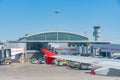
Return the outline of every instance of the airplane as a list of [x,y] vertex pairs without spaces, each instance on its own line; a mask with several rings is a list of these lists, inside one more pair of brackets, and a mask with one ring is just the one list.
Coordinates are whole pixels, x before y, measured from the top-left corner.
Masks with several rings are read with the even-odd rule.
[[41,50],[46,56],[46,64],[51,64],[54,59],[64,59],[68,60],[75,61],[82,63],[87,63],[92,65],[91,73],[92,75],[96,75],[111,76],[120,76],[120,60],[118,59],[111,59],[103,58],[89,57],[78,56],[66,55],[58,55],[44,48],[41,48]]
[[114,58],[120,59],[120,52],[116,53],[112,53],[114,54],[110,55]]

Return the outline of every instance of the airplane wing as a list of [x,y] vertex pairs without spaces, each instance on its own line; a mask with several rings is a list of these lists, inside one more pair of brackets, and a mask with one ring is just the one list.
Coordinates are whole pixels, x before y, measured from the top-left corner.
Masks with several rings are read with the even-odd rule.
[[[104,60],[99,59],[99,58],[93,58],[94,57],[72,56],[72,55],[57,55],[57,56],[51,56],[51,57],[57,58],[57,59],[66,59],[66,60],[76,61],[76,62],[81,62],[81,63],[89,63],[89,64],[95,64],[100,62]],[[105,60],[105,59],[104,59]]]
[[64,59],[68,60],[75,61],[83,63],[88,63],[93,65],[94,68],[95,67],[97,66],[98,67],[94,69],[93,67],[93,69],[91,72],[91,74],[96,75],[94,74],[105,75],[112,75],[110,74],[114,75],[113,74],[116,76],[117,75],[118,76],[119,75],[120,77],[120,60],[107,59],[101,58],[88,57],[78,56],[72,56],[68,55],[70,56],[66,55],[56,55],[56,54],[49,51],[43,48],[41,50],[45,55],[46,53],[46,63],[49,64],[56,58],[59,59]]

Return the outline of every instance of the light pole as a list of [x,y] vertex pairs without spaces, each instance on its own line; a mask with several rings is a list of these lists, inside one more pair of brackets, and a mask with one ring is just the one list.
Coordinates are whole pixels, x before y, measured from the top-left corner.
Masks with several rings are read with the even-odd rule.
[[56,10],[55,12],[56,16],[56,20],[57,30],[57,44],[58,42],[58,29],[59,25],[58,20],[58,15],[60,12],[60,10]]

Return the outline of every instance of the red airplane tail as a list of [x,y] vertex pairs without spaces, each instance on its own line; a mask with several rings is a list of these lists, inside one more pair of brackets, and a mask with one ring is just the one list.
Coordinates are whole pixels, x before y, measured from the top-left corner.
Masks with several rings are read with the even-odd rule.
[[96,75],[96,72],[93,70],[91,70],[91,74],[94,75]]
[[55,58],[51,57],[54,56],[56,56],[56,54],[49,51],[44,48],[41,48],[41,50],[46,56],[46,62],[47,64],[51,64],[52,62]]

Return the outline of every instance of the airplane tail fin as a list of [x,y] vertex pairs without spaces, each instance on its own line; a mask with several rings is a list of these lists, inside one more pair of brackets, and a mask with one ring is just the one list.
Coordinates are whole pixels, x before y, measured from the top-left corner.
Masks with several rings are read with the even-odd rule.
[[91,70],[91,74],[94,75],[96,75],[96,72],[93,70]]
[[57,55],[53,53],[44,48],[41,48],[41,50],[46,56],[46,62],[47,64],[51,64],[52,62],[55,58],[51,57],[54,56],[55,56]]

